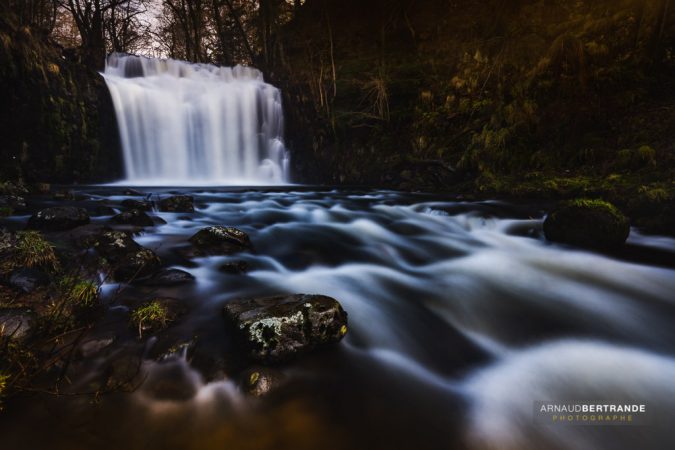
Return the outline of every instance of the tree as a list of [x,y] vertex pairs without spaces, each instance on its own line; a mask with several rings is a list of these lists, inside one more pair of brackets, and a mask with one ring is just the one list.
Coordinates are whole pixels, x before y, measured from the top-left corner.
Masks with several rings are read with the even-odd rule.
[[149,0],[56,0],[60,7],[70,12],[79,32],[85,60],[91,67],[100,68],[103,64],[107,51],[128,51],[132,49],[132,45],[140,39],[137,29],[140,25],[138,18],[141,13],[145,11],[145,3]]

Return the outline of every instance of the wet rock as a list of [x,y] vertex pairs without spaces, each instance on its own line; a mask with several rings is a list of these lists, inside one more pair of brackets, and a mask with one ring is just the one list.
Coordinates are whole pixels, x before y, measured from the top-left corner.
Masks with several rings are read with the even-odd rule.
[[20,196],[12,195],[2,195],[0,198],[0,208],[10,208],[14,210],[26,208],[26,202],[24,198]]
[[104,205],[100,205],[100,206],[95,207],[93,211],[93,216],[111,216],[116,214],[116,211],[112,207]]
[[182,195],[176,195],[160,200],[159,205],[160,211],[165,212],[194,212],[194,200],[192,196]]
[[32,310],[25,308],[9,308],[7,309],[0,309],[0,336],[5,337],[10,337],[17,340],[23,340],[29,337],[34,329],[36,322],[36,317]]
[[247,234],[237,228],[220,226],[212,226],[203,229],[198,232],[189,239],[190,242],[197,251],[198,254],[230,254],[239,252],[251,248],[250,240]]
[[245,261],[232,261],[221,264],[218,269],[221,272],[234,275],[245,273],[249,271],[250,267],[249,263]]
[[70,201],[75,200],[75,195],[74,191],[70,190],[60,190],[53,194],[53,200]]
[[340,341],[347,332],[347,314],[337,300],[326,296],[297,294],[265,298],[234,300],[227,303],[224,307],[224,316],[252,360],[267,364],[282,362],[292,358],[299,354]]
[[96,224],[87,224],[62,233],[61,235],[57,235],[57,237],[70,242],[75,247],[81,249],[85,249],[93,247],[96,243],[101,233],[105,231],[110,231],[110,228]]
[[136,209],[144,211],[152,211],[152,203],[149,201],[141,200],[127,199],[121,202],[122,207],[132,210]]
[[143,284],[151,286],[172,286],[190,283],[194,281],[195,277],[188,272],[178,269],[163,269],[154,274],[149,278],[143,281]]
[[264,396],[281,385],[285,380],[282,372],[268,367],[252,367],[242,373],[240,384],[243,391],[251,395],[258,397]]
[[25,293],[30,293],[42,286],[49,284],[50,280],[47,274],[38,269],[30,268],[23,268],[13,271],[9,279],[10,286]]
[[123,212],[112,217],[111,221],[117,224],[124,225],[131,225],[141,227],[149,227],[154,226],[153,219],[144,212],[138,209],[132,209],[132,210]]
[[122,191],[123,196],[124,195],[131,196],[144,196],[145,194],[139,191],[132,189],[128,188]]
[[82,208],[66,206],[67,207],[53,207],[40,210],[31,217],[28,222],[28,228],[40,230],[55,231],[60,231],[72,229],[82,225],[86,225],[90,222],[90,218],[86,210]]
[[111,346],[114,343],[115,337],[114,335],[106,336],[88,339],[82,343],[78,349],[78,353],[80,357],[85,359],[93,357],[100,353]]
[[112,269],[113,278],[117,281],[129,281],[146,277],[155,273],[161,265],[161,261],[157,255],[150,249],[144,248],[134,241],[127,232],[115,231],[106,231],[99,235],[95,244],[95,247],[98,253],[107,260]]
[[546,238],[551,241],[583,247],[592,248],[608,249],[618,247],[624,244],[630,232],[629,220],[615,207],[609,203],[599,200],[578,199],[562,203],[546,217],[543,227]]

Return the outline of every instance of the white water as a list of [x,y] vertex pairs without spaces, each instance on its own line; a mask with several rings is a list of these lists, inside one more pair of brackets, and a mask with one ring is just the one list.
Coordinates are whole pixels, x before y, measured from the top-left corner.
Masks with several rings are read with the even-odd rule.
[[232,68],[170,60],[163,60],[117,54],[108,57],[104,74],[115,108],[123,151],[127,183],[137,185],[257,185],[280,184],[288,181],[288,157],[283,142],[283,115],[280,90],[264,82],[261,72],[253,68],[239,66]]

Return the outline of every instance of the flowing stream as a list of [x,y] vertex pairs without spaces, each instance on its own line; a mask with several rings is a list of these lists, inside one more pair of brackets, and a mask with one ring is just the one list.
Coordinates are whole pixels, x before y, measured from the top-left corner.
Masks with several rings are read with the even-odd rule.
[[[675,413],[675,239],[641,235],[634,229],[624,252],[608,255],[547,243],[541,234],[543,207],[495,202],[461,202],[438,196],[380,191],[353,191],[298,189],[179,189],[195,197],[197,209],[193,214],[155,213],[168,223],[141,232],[135,240],[156,251],[168,265],[188,271],[197,278],[192,286],[148,289],[144,294],[178,298],[192,311],[176,328],[183,337],[199,336],[214,356],[227,351],[220,309],[231,298],[287,293],[319,293],[337,297],[349,314],[350,332],[337,348],[306,357],[277,369],[286,381],[262,399],[244,395],[233,378],[208,381],[186,360],[146,361],[147,380],[136,392],[109,395],[94,403],[87,397],[12,404],[15,411],[0,424],[3,448],[229,449],[534,449],[675,449],[669,422]],[[534,401],[636,401],[647,404],[652,413],[649,426],[541,426],[532,419]],[[249,233],[255,252],[186,260],[179,251],[199,228],[215,224],[235,226]],[[119,202],[127,198],[114,188],[82,188],[91,201]],[[234,260],[248,262],[252,270],[242,275],[224,274],[217,267]],[[106,301],[115,302],[124,286],[104,285]],[[155,197],[168,195],[168,191],[145,189]],[[121,305],[115,309],[122,318],[126,313]],[[109,217],[98,217],[95,222],[106,223]]]

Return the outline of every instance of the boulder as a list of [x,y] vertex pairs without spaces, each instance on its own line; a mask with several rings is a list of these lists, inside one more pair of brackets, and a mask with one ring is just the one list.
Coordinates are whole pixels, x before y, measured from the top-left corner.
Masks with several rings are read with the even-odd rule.
[[8,308],[6,309],[0,309],[0,336],[5,337],[10,337],[17,340],[23,340],[29,337],[34,329],[36,322],[36,317],[32,310],[25,308]]
[[139,191],[132,189],[128,188],[122,191],[123,196],[124,195],[131,196],[141,196],[145,195],[145,194]]
[[59,190],[53,194],[53,200],[70,201],[75,200],[75,194],[73,190]]
[[99,236],[94,246],[99,254],[106,259],[111,267],[113,278],[117,281],[127,282],[133,280],[147,277],[157,272],[161,265],[161,261],[157,255],[150,249],[144,248],[134,241],[127,232],[115,231],[106,231]]
[[246,233],[236,228],[220,226],[212,226],[203,229],[198,232],[189,239],[190,242],[197,251],[198,254],[230,254],[239,252],[251,248],[250,239]]
[[630,233],[630,224],[628,219],[615,207],[609,203],[599,200],[578,199],[562,203],[547,216],[544,222],[543,227],[546,238],[551,241],[587,248],[609,249],[618,247],[624,244]]
[[117,224],[124,225],[131,225],[141,227],[149,227],[154,226],[153,219],[144,212],[138,209],[131,209],[133,210],[123,212],[112,217],[111,221]]
[[152,204],[150,201],[140,200],[128,199],[121,202],[122,207],[127,209],[132,210],[136,209],[144,211],[152,211]]
[[26,208],[26,202],[24,198],[20,196],[12,195],[2,195],[0,198],[0,208],[10,208],[15,210],[22,209]]
[[194,282],[195,278],[194,276],[187,272],[179,269],[163,269],[154,274],[148,279],[143,281],[143,284],[151,286],[174,286]]
[[48,275],[39,269],[31,268],[22,268],[16,270],[10,275],[9,282],[10,286],[18,290],[28,293],[35,291],[38,287],[45,286],[50,282]]
[[250,268],[249,263],[245,261],[230,261],[226,262],[219,266],[218,271],[229,274],[236,275],[248,272]]
[[250,358],[261,363],[268,364],[283,362],[303,353],[340,341],[347,332],[347,314],[337,300],[326,296],[297,294],[272,297],[234,300],[227,303],[223,309],[226,320]]
[[93,213],[94,216],[111,216],[116,214],[116,212],[112,207],[104,205],[99,205],[94,208]]
[[62,207],[53,207],[44,209],[37,212],[31,216],[28,222],[28,228],[40,230],[53,231],[62,231],[72,229],[82,225],[86,225],[90,222],[90,218],[86,210],[82,208],[67,206]]
[[182,195],[176,195],[160,200],[159,203],[159,210],[163,212],[179,212],[183,213],[188,212],[194,212],[194,200],[192,196]]

